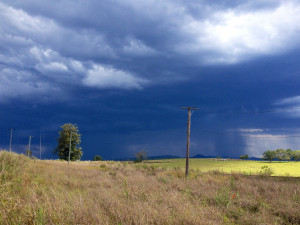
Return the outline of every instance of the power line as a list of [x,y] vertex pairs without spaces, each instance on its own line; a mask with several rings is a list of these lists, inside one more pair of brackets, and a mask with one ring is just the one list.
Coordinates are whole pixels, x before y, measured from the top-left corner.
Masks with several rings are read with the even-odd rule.
[[203,113],[207,114],[207,113],[211,114],[228,113],[246,114],[257,114],[272,113],[279,112],[283,111],[296,109],[300,109],[300,106],[296,106],[292,107],[282,108],[277,109],[261,111],[255,111],[243,112],[231,110],[227,110],[211,111],[199,111],[199,113]]
[[[294,135],[276,134],[260,134],[263,136],[260,136],[257,134],[247,134],[235,133],[225,132],[213,130],[201,130],[205,136],[205,134],[207,134],[212,133],[224,135],[231,136],[243,137],[258,138],[267,138],[265,139],[272,138],[276,138],[274,139],[281,138],[287,138],[300,137],[300,135]],[[262,135],[272,135],[270,136],[264,136]],[[273,135],[278,135],[276,136],[271,136]]]

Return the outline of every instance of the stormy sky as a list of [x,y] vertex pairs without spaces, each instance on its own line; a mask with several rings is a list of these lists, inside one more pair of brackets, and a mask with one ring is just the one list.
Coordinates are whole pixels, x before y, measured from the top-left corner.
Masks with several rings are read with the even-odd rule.
[[167,0],[161,1],[147,0],[75,0],[55,0],[49,1],[27,0],[1,0],[0,8],[0,148],[9,149],[10,128],[14,128],[12,150],[24,154],[28,144],[28,136],[32,134],[32,145],[33,155],[38,156],[41,132],[42,136],[42,158],[55,158],[52,153],[57,143],[59,127],[65,123],[76,123],[82,135],[83,160],[92,159],[96,153],[107,159],[133,157],[135,152],[146,150],[149,156],[158,155],[185,156],[187,111],[179,108],[186,105],[200,108],[192,114],[191,141],[191,156],[198,154],[220,156],[238,156],[244,154],[259,156],[267,149],[287,148],[300,149],[300,16],[300,3],[296,0],[267,0],[199,1]]

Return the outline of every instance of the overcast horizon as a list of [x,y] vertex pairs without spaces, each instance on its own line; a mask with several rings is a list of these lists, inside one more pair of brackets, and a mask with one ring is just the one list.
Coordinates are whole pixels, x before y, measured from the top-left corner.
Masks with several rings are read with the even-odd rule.
[[170,0],[160,1],[128,0],[122,1],[94,0],[84,1],[56,0],[52,1],[22,0],[11,1],[1,0],[0,6],[0,115],[2,119],[0,126],[0,148],[9,149],[10,128],[14,128],[12,150],[24,154],[28,144],[28,136],[32,135],[33,156],[38,156],[40,133],[44,134],[42,158],[54,158],[52,152],[57,144],[59,127],[65,123],[76,123],[82,136],[83,161],[91,159],[96,155],[100,155],[105,159],[131,158],[139,150],[146,150],[149,156],[168,155],[185,156],[187,112],[179,107],[186,106],[200,107],[192,114],[190,155],[206,155],[236,157],[246,154],[259,158],[265,150],[283,148],[300,149],[300,69],[300,38],[300,2],[295,0],[197,1]]

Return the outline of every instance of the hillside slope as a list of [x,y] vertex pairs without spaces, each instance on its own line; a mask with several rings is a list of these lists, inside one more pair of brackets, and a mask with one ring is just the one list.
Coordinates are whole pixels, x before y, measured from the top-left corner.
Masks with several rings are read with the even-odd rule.
[[1,197],[0,208],[0,224],[233,224],[300,224],[300,179],[256,176],[248,176],[236,174],[228,175],[218,172],[204,173],[193,171],[189,178],[184,178],[184,170],[163,168],[146,164],[129,164],[125,162],[73,162],[69,165],[62,161],[49,161],[31,160],[23,156],[0,151],[0,171],[1,175],[0,192]]

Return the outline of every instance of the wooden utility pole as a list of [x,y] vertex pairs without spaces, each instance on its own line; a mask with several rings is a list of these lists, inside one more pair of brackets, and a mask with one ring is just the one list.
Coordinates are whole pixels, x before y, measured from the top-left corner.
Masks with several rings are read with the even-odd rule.
[[188,109],[188,114],[187,131],[187,141],[186,158],[186,170],[185,175],[188,176],[189,170],[189,156],[190,140],[190,134],[191,120],[192,110],[197,110],[200,108],[192,107],[181,107],[181,109]]
[[10,145],[9,150],[11,153],[12,141],[13,131],[15,131],[15,129],[14,129],[10,128],[12,129],[7,129],[11,131],[10,138]]
[[69,150],[68,163],[69,165],[70,163],[70,157],[71,149],[72,135],[72,130],[70,130],[70,139]]
[[40,133],[40,150],[39,148],[40,152],[40,161],[41,159],[41,153],[42,143],[41,145],[42,141],[41,131]]
[[31,152],[30,147],[31,149],[31,140],[32,136],[29,136],[29,143],[28,147],[27,156],[30,157]]

